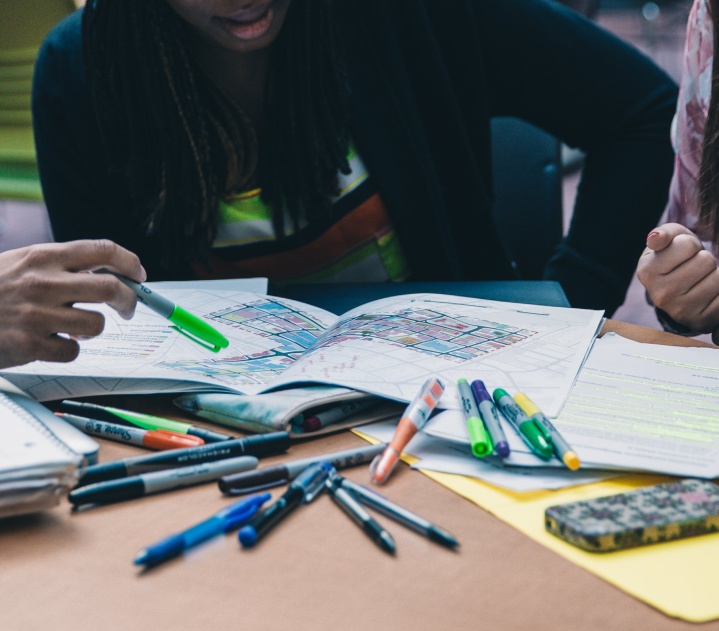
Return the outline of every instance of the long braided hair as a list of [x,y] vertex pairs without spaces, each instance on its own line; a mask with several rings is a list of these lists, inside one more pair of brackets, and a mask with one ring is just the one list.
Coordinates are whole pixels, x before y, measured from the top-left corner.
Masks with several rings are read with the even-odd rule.
[[719,64],[716,60],[719,56],[719,0],[709,0],[713,31],[713,51],[711,93],[709,110],[705,129],[699,178],[699,198],[700,202],[699,225],[710,233],[715,253],[719,253]]
[[261,146],[246,114],[208,78],[193,58],[185,43],[187,26],[164,0],[90,0],[85,6],[83,18],[83,46],[91,101],[112,169],[126,179],[134,205],[132,219],[159,242],[163,265],[172,268],[194,258],[205,259],[215,236],[219,201],[252,184],[260,184],[263,200],[272,208],[274,227],[279,239],[285,235],[284,208],[296,227],[301,217],[311,222],[330,216],[331,197],[337,190],[337,171],[348,172],[348,100],[345,68],[332,11],[333,0],[292,0],[283,26],[272,46],[265,92],[264,129]]

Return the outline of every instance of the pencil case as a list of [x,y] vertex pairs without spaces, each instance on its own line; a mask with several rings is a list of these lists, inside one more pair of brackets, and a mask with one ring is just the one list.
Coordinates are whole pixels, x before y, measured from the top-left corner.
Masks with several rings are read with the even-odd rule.
[[686,479],[676,482],[650,486],[627,492],[593,499],[552,506],[545,510],[545,526],[547,531],[580,548],[593,552],[607,552],[705,534],[719,530],[719,486],[704,480]]

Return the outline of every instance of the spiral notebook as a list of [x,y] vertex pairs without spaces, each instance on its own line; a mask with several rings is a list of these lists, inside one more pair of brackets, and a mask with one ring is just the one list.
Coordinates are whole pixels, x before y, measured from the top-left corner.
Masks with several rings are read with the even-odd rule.
[[82,467],[95,460],[98,444],[63,422],[46,408],[0,378],[0,517],[4,517],[40,511],[57,505],[77,481]]

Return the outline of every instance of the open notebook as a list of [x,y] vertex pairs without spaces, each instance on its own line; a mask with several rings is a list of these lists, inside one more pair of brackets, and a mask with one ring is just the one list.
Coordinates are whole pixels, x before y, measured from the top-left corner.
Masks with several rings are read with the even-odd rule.
[[0,517],[36,512],[56,505],[60,500],[77,481],[81,468],[95,459],[98,447],[95,442],[65,423],[47,409],[0,378]]

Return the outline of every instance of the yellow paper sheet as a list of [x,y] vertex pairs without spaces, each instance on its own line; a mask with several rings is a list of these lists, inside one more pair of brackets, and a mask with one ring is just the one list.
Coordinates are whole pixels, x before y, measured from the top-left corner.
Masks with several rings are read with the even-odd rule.
[[[653,475],[631,475],[586,485],[558,490],[517,493],[499,488],[476,479],[463,476],[429,471],[421,471],[440,484],[473,502],[538,542],[617,587],[668,615],[694,622],[704,622],[719,618],[719,573],[716,568],[719,557],[719,533],[715,533],[627,550],[600,554],[583,551],[546,532],[544,525],[544,511],[548,506],[624,492],[643,486],[671,481],[677,478]],[[378,442],[356,430],[357,434],[371,442]],[[403,460],[412,463],[418,460],[403,455]]]

